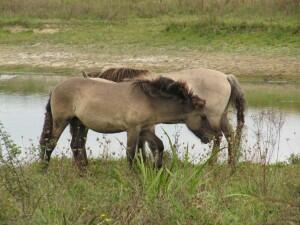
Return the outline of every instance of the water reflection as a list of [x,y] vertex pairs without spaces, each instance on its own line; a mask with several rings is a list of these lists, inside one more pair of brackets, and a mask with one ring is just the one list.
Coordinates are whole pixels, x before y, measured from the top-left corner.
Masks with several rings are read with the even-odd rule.
[[[45,105],[49,96],[40,94],[32,95],[10,94],[0,93],[0,120],[3,124],[6,130],[11,136],[14,141],[24,149],[32,145],[37,145],[42,126]],[[300,153],[300,139],[298,138],[300,131],[300,114],[296,112],[278,111],[275,115],[282,115],[282,129],[280,129],[280,141],[279,145],[272,146],[275,150],[271,156],[271,161],[274,162],[278,160],[283,161],[287,159],[291,153]],[[179,147],[179,154],[183,157],[188,148],[189,157],[196,162],[210,151],[211,146],[202,144],[191,132],[186,129],[185,125],[160,125],[156,127],[156,133],[163,139],[166,149],[169,149],[169,144],[163,130],[167,131],[173,142]],[[271,138],[275,135],[279,128],[265,123],[259,124],[258,118],[260,118],[262,109],[247,109],[245,136],[243,137],[246,160],[256,160],[257,156],[253,154],[253,149],[257,149],[257,141],[258,139],[257,128],[262,131],[260,135],[262,140],[259,147],[263,150],[271,146],[267,145],[266,140],[272,142]],[[89,155],[95,157],[106,155],[114,157],[126,156],[124,146],[126,142],[126,134],[122,133],[110,135],[104,135],[89,131],[87,144]],[[70,155],[69,145],[70,141],[69,129],[66,129],[59,141],[54,154],[58,155],[62,152],[66,152]],[[226,158],[226,151],[222,151],[222,159]],[[227,145],[224,140],[223,145]]]

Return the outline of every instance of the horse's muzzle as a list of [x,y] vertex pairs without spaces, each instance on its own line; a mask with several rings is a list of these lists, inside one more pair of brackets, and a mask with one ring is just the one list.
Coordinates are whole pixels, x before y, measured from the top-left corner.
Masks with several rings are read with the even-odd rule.
[[201,142],[205,144],[209,143],[210,142],[210,138],[206,137],[207,136],[203,136],[201,137],[200,138]]

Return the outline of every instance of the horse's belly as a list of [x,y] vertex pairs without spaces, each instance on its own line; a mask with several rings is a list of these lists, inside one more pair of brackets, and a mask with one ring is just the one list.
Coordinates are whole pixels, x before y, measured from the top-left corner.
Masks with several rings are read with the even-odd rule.
[[86,119],[83,121],[82,121],[85,126],[88,127],[88,128],[100,133],[112,133],[121,132],[127,130],[127,127],[122,122],[118,122],[118,120],[110,121],[112,120],[94,119],[92,120]]

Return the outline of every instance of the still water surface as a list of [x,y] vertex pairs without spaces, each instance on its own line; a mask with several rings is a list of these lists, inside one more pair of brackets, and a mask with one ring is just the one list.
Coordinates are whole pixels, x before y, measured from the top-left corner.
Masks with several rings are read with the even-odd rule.
[[[243,142],[244,155],[241,159],[252,160],[257,160],[258,152],[257,141],[260,140],[260,147],[263,149],[268,148],[268,158],[271,162],[284,161],[293,153],[300,154],[300,113],[298,112],[279,110],[272,111],[273,115],[269,122],[270,113],[261,114],[269,110],[258,108],[248,108],[246,115],[246,128],[244,133]],[[37,146],[43,123],[44,111],[48,96],[41,94],[29,95],[0,93],[0,122],[2,122],[6,130],[17,144],[22,147],[23,151],[33,145]],[[163,139],[166,149],[169,149],[169,144],[167,138],[164,134],[163,129],[166,131],[173,141],[177,143],[180,155],[183,156],[188,145],[189,158],[196,162],[210,151],[211,146],[202,144],[184,125],[160,125],[156,127],[156,133]],[[126,133],[110,134],[105,135],[89,131],[87,145],[90,157],[97,157],[105,155],[112,157],[118,157],[125,156],[125,150],[120,143],[126,143]],[[69,129],[66,128],[53,154],[60,155],[63,151],[70,155],[71,151],[69,148],[70,138]],[[223,150],[221,159],[226,159],[226,150]],[[279,121],[282,121],[282,128],[279,130]],[[261,122],[260,117],[263,117],[265,122]],[[233,120],[236,118],[232,114]],[[226,145],[225,140],[222,145]],[[260,130],[259,135],[256,131]]]

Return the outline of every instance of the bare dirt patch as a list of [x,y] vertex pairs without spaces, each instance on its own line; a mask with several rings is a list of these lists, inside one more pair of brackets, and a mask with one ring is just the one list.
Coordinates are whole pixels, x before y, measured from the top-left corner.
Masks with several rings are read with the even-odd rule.
[[44,34],[53,34],[59,32],[59,29],[57,28],[41,28],[39,29],[33,29],[34,34],[35,33]]
[[0,47],[0,66],[15,65],[37,66],[41,67],[72,68],[80,70],[87,69],[97,69],[121,66],[125,66],[150,69],[161,72],[189,68],[204,67],[219,70],[228,73],[251,76],[259,75],[268,76],[300,76],[300,60],[299,56],[267,56],[249,55],[233,53],[227,53],[187,52],[179,54],[166,55],[130,55],[126,54],[117,55],[113,55],[105,53],[98,53],[63,47],[55,46],[42,46],[36,45],[32,47],[21,48],[5,46]]
[[6,26],[5,25],[4,30],[6,30],[10,32],[11,33],[16,33],[27,32],[32,31],[33,33],[44,34],[52,34],[56,33],[60,31],[58,28],[53,27],[50,25],[47,24],[43,26],[45,27],[37,28],[33,28],[35,29],[25,27],[20,25]]
[[19,25],[15,25],[13,26],[5,26],[4,29],[5,30],[9,31],[10,33],[14,33],[27,32],[31,30],[27,28]]

